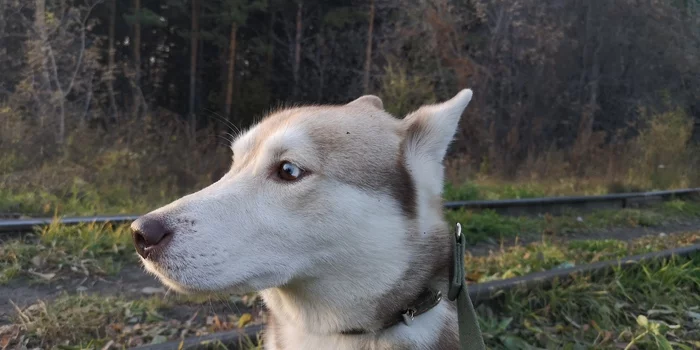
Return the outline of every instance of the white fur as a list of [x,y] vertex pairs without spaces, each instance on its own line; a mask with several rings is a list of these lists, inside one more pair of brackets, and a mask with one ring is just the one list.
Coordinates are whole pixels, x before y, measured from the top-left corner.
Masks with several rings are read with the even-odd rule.
[[[275,337],[282,337],[285,349],[389,349],[403,344],[413,349],[430,349],[444,327],[456,327],[456,315],[445,302],[417,318],[411,327],[401,324],[380,333],[360,336],[343,336],[339,331],[378,323],[371,311],[405,274],[424,267],[416,265],[416,255],[402,238],[408,232],[428,232],[445,224],[440,207],[435,207],[443,186],[443,157],[455,133],[460,116],[473,96],[471,90],[465,89],[447,102],[423,107],[400,121],[382,111],[382,101],[375,96],[364,96],[344,106],[301,108],[277,112],[239,137],[232,146],[234,161],[230,171],[216,183],[147,214],[164,222],[175,233],[158,260],[142,259],[146,269],[156,275],[167,285],[181,292],[228,291],[235,293],[260,292],[279,326],[279,332],[270,334],[266,340],[266,348],[275,349]],[[362,187],[363,176],[370,176],[375,167],[399,163],[397,148],[404,147],[405,162],[416,190],[416,219],[410,221],[392,193]],[[284,159],[310,171],[308,176],[290,183],[275,179],[275,168]],[[427,234],[419,238],[426,243],[439,238]],[[400,147],[402,133],[410,142]],[[417,130],[415,135],[405,135],[406,130]],[[326,148],[318,148],[318,142],[327,142]],[[421,126],[410,129],[413,122]]]
[[[400,346],[410,344],[410,349],[425,350],[435,349],[434,344],[439,333],[445,324],[455,324],[457,320],[454,314],[450,311],[444,302],[433,309],[418,317],[410,327],[401,323],[379,335],[372,335],[351,336],[315,334],[302,328],[291,325],[281,327],[281,337],[285,340],[284,344],[289,349],[323,349],[354,350],[358,349],[371,350],[405,348]],[[275,338],[267,338],[268,343],[265,348],[271,350],[279,350],[274,347]]]

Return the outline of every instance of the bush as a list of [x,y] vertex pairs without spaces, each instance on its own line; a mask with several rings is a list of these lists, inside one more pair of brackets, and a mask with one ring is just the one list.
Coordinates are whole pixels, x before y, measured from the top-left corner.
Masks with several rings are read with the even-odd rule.
[[400,118],[420,107],[424,104],[434,103],[436,99],[434,92],[433,84],[424,77],[418,76],[409,76],[405,68],[390,61],[389,61],[384,74],[381,79],[381,84],[379,94],[384,103],[384,108],[393,115]]

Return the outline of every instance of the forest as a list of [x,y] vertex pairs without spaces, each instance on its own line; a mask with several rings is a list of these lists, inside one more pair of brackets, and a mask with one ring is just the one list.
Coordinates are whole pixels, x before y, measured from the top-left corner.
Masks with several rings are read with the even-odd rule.
[[162,196],[162,192],[183,192],[215,180],[231,165],[227,145],[234,135],[279,105],[345,103],[366,93],[381,97],[387,110],[399,118],[423,104],[446,99],[463,87],[474,89],[474,99],[464,116],[447,162],[449,179],[455,183],[478,176],[518,179],[576,178],[652,188],[689,186],[700,181],[700,175],[693,172],[700,133],[700,0],[405,0],[328,0],[0,0],[0,181],[3,192],[43,191],[51,195],[98,190],[104,196],[110,193]]

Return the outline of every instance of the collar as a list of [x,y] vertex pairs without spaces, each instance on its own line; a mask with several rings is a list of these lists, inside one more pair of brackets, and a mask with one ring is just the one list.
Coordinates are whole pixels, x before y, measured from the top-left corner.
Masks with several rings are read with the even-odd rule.
[[393,317],[384,322],[380,328],[372,331],[360,328],[341,331],[340,333],[344,335],[357,335],[371,333],[384,330],[394,326],[402,322],[407,325],[411,325],[415,317],[427,312],[439,304],[442,299],[442,295],[440,291],[431,288],[427,288],[405,309],[401,311]]

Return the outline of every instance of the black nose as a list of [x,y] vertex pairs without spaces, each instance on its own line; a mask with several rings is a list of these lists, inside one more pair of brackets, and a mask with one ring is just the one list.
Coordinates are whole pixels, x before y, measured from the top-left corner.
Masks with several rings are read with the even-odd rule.
[[155,251],[165,246],[172,236],[172,233],[163,222],[162,219],[148,216],[142,216],[133,222],[131,226],[133,233],[134,246],[138,254],[144,258],[153,257]]

